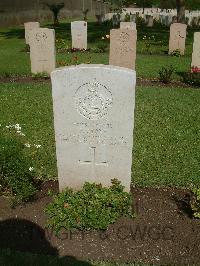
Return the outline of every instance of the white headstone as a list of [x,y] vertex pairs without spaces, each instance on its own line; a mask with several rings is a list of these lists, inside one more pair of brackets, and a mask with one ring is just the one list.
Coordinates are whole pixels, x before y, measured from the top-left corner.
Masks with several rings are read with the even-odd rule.
[[185,48],[186,34],[187,25],[186,24],[176,23],[172,23],[170,27],[170,32],[169,49],[169,54],[177,50],[179,50],[181,55],[184,55]]
[[75,22],[71,22],[71,26],[72,42],[72,48],[81,49],[87,49],[87,22],[83,21],[73,21]]
[[32,74],[33,73],[38,73],[45,72],[50,74],[56,67],[56,59],[55,38],[55,31],[52,29],[42,28],[38,28],[40,29],[33,29],[30,33],[29,39],[30,49],[31,69]]
[[132,70],[118,67],[101,65],[80,65],[57,69],[51,73],[53,99],[54,119],[59,186],[60,190],[70,187],[74,189],[80,189],[86,181],[91,182],[100,183],[105,186],[109,186],[111,179],[116,178],[121,181],[126,190],[130,192],[132,156],[134,115],[136,73]]
[[120,29],[123,29],[136,30],[136,23],[132,22],[121,22],[120,25]]
[[131,14],[130,17],[130,21],[135,23],[136,18],[136,14]]
[[109,64],[112,65],[128,68],[133,69],[135,69],[136,53],[137,34],[137,30],[132,30],[124,29],[126,30],[120,29],[114,29],[110,31],[110,47]]
[[26,44],[29,44],[29,37],[31,30],[40,28],[40,23],[38,22],[26,22],[28,23],[24,23],[25,31],[25,40]]
[[147,18],[147,27],[153,27],[154,21],[154,20],[153,16],[148,15]]
[[195,34],[194,32],[194,40],[193,47],[192,62],[191,66],[192,68],[192,72],[199,72],[200,74],[200,32],[196,32]]

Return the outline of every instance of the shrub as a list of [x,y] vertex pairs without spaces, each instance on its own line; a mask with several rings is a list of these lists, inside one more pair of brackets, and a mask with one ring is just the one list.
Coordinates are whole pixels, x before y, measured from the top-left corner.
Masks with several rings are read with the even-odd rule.
[[200,73],[196,72],[198,73],[193,72],[195,73],[187,72],[182,72],[184,73],[180,73],[181,77],[182,77],[182,81],[187,84],[194,86],[200,87]]
[[68,188],[63,192],[59,194],[54,197],[54,201],[47,207],[46,211],[49,216],[48,224],[57,234],[63,229],[69,230],[74,229],[86,230],[95,229],[103,230],[107,228],[109,224],[113,223],[122,216],[133,217],[131,207],[131,195],[128,193],[123,191],[124,188],[117,179],[112,179],[112,185],[108,188],[102,187],[102,184],[91,184],[86,182],[83,187],[81,191],[75,192]]
[[200,220],[200,189],[196,188],[197,189],[193,189],[194,198],[192,199],[191,204],[192,209],[194,213],[194,217],[199,218]]
[[49,78],[49,74],[46,72],[39,72],[34,74],[33,72],[32,77],[34,79],[38,79],[42,78],[46,79]]
[[177,49],[170,53],[171,56],[180,57],[181,55],[181,53],[179,49]]
[[59,38],[56,39],[56,49],[58,53],[65,53],[65,54],[70,51],[70,50],[69,46],[68,46],[66,41],[63,39],[59,37]]
[[135,22],[137,25],[137,27],[141,27],[145,26],[145,21],[142,17],[136,16],[136,18]]
[[93,48],[93,51],[96,53],[105,53],[107,49],[107,44],[105,43],[98,43],[96,48]]
[[171,82],[172,78],[172,76],[175,70],[173,66],[171,64],[170,66],[164,67],[161,68],[159,72],[159,80],[162,82],[166,84]]
[[[5,193],[12,196],[14,204],[29,200],[33,197],[37,190],[37,185],[34,179],[34,173],[32,168],[30,165],[31,160],[24,151],[26,147],[25,146],[22,140],[22,134],[18,124],[14,126],[7,126],[7,128],[1,128],[0,151],[1,149],[0,155],[0,159],[1,163],[0,168],[0,194]],[[17,134],[15,130],[17,130]]]
[[152,54],[151,47],[152,43],[155,41],[155,37],[154,35],[150,36],[144,35],[142,38],[143,42],[144,40],[144,45],[145,47],[144,52],[147,53]]
[[124,21],[126,22],[130,22],[130,15],[131,14],[127,13],[125,15]]

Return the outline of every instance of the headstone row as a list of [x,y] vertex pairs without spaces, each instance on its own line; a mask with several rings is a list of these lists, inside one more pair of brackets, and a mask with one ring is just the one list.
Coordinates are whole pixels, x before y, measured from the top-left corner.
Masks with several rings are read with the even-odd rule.
[[26,42],[30,47],[31,72],[35,74],[44,72],[50,74],[56,67],[56,59],[55,38],[55,31],[52,29],[44,28],[40,28],[40,26],[39,22],[29,22],[24,24],[25,28],[25,38]]
[[[55,31],[51,29],[41,28],[38,22],[31,22],[29,23],[25,23],[25,33],[26,43],[30,45],[31,69],[32,73],[38,73],[45,72],[50,74],[56,67]],[[110,47],[109,64],[112,65],[129,68],[135,70],[136,53],[137,35],[136,23],[132,22],[120,22],[120,29],[113,29],[110,33]],[[169,54],[179,53],[184,56],[185,48],[186,36],[187,24],[173,23],[170,27],[169,50]],[[87,22],[83,21],[76,21],[71,23],[72,44],[72,48],[77,49],[87,49]],[[199,55],[197,47],[198,47],[199,33],[195,34],[193,57],[192,55],[192,68],[196,69],[199,69]]]

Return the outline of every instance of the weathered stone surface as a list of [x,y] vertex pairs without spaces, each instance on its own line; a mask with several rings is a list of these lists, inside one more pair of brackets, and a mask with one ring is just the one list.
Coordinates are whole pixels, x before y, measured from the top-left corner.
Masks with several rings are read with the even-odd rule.
[[29,44],[29,37],[31,30],[40,28],[40,23],[38,22],[26,22],[28,23],[24,23],[25,33],[25,40],[26,44]]
[[121,22],[120,25],[120,29],[125,30],[123,29],[127,30],[126,29],[132,30],[136,30],[136,23],[132,22]]
[[75,22],[71,22],[71,26],[72,42],[72,48],[81,49],[87,49],[87,22],[83,21],[73,21]]
[[50,73],[55,69],[56,65],[56,59],[55,38],[55,31],[52,29],[42,28],[38,28],[40,29],[33,29],[30,33],[30,43],[29,41],[30,47],[31,71],[33,73],[39,73],[43,72]]
[[194,32],[194,39],[193,48],[192,61],[191,68],[192,66],[192,71],[195,72],[200,72],[200,32],[196,32],[195,34]]
[[147,27],[153,27],[154,21],[154,20],[153,16],[148,15],[147,18]]
[[132,157],[134,116],[136,71],[118,67],[99,65],[81,65],[77,66],[61,68],[56,70],[51,73],[54,113],[55,136],[56,140],[57,159],[59,186],[61,191],[67,186],[77,190],[81,188],[86,181],[90,182],[101,183],[106,186],[111,185],[111,179],[115,178],[120,179],[128,192],[130,190]]
[[170,31],[169,48],[169,54],[177,50],[179,50],[181,55],[184,55],[185,48],[186,34],[187,25],[186,24],[176,23],[172,23],[170,27]]
[[131,30],[125,29],[127,30],[119,29],[112,29],[110,33],[110,51],[109,64],[112,65],[128,68],[133,69],[135,69],[136,52],[137,32],[136,30]]

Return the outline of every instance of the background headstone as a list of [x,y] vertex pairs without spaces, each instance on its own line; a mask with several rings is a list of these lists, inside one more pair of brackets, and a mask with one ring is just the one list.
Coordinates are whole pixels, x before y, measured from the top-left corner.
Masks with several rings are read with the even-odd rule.
[[72,48],[81,49],[87,49],[87,22],[83,21],[73,21],[75,22],[71,22],[71,26],[72,44]]
[[169,54],[177,50],[179,50],[181,55],[184,55],[185,48],[186,34],[187,25],[186,24],[176,23],[172,23],[170,27],[170,32],[169,49]]
[[120,25],[120,29],[123,29],[136,30],[136,23],[132,22],[121,22]]
[[24,23],[25,33],[25,40],[26,44],[29,44],[29,37],[31,30],[35,29],[40,28],[40,23],[38,22],[26,22],[28,23]]
[[135,69],[136,52],[137,32],[136,30],[132,30],[112,29],[110,33],[110,49],[109,64],[112,65],[129,68],[131,69]]
[[153,16],[149,16],[151,15],[147,16],[147,27],[153,27],[154,21],[154,20]]
[[52,29],[42,28],[38,28],[40,29],[33,29],[30,34],[30,50],[31,68],[31,72],[34,73],[40,73],[45,72],[50,74],[55,68],[56,66],[56,59],[55,38],[55,31]]
[[130,21],[135,23],[136,18],[136,14],[131,14],[130,17]]
[[105,186],[109,186],[113,178],[120,180],[125,187],[126,191],[130,191],[132,157],[134,114],[136,73],[131,70],[117,67],[100,65],[78,65],[80,66],[67,67],[55,70],[51,74],[53,99],[56,146],[59,186],[60,190],[70,187],[76,190],[80,189],[86,181],[91,182],[100,183]]
[[192,62],[191,66],[192,68],[192,72],[199,72],[200,74],[200,32],[196,32],[195,34],[194,32],[194,40],[193,47]]

